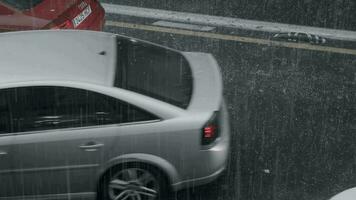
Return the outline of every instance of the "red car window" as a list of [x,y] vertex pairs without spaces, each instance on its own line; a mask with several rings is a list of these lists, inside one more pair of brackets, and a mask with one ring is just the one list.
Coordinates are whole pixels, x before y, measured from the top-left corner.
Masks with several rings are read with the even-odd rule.
[[0,2],[2,2],[14,7],[18,9],[23,10],[29,9],[35,6],[43,1],[44,0],[0,0]]
[[0,4],[0,15],[10,15],[14,13],[13,11],[6,7]]

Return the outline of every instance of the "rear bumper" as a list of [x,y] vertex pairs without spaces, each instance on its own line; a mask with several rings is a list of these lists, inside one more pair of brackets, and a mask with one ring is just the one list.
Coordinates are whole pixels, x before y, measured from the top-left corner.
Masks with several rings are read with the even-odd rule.
[[87,29],[89,30],[98,31],[102,31],[104,29],[105,23],[104,13],[103,13],[99,15],[94,19],[96,20],[93,20],[91,24],[90,23]]
[[197,154],[193,154],[197,157],[191,158],[191,163],[195,163],[190,166],[190,170],[185,170],[186,173],[182,173],[178,172],[181,176],[182,180],[172,184],[172,189],[175,191],[182,189],[201,185],[209,183],[213,181],[221,175],[221,174],[226,168],[230,150],[230,129],[228,113],[226,107],[225,103],[223,101],[221,112],[222,129],[221,136],[213,145],[208,148],[204,148],[200,150]]
[[89,26],[89,28],[90,30],[101,31],[104,29],[105,23],[105,12],[102,6],[100,4],[97,9],[97,12],[96,17]]
[[172,184],[172,190],[176,191],[187,188],[203,185],[211,182],[218,178],[221,174],[226,168],[228,155],[229,155],[229,141],[225,139],[225,140],[221,139],[217,145],[211,149],[202,151],[201,153],[201,158],[196,158],[195,170],[192,170],[191,174],[185,177],[186,178],[177,182]]
[[[76,14],[76,16],[68,17],[64,17],[62,16],[54,20],[43,27],[40,29],[66,29],[85,30],[98,31],[102,31],[105,25],[105,12],[104,8],[99,4],[101,3],[98,3],[91,5],[92,13],[82,22],[76,27],[75,28],[72,21],[74,17],[78,16],[79,13]],[[71,22],[70,25],[65,25],[64,22]],[[71,11],[71,10],[70,10],[61,15],[72,12]]]
[[225,166],[209,175],[203,177],[187,180],[176,183],[172,185],[173,190],[176,191],[186,188],[193,187],[210,183],[211,182],[218,178],[224,171],[226,168]]
[[172,190],[176,191],[187,188],[203,185],[211,182],[218,178],[223,172],[226,168],[227,160],[229,153],[229,142],[225,140],[226,141],[220,141],[218,145],[211,149],[201,153],[206,155],[201,158],[202,159],[197,158],[196,170],[189,176],[191,177],[172,184]]
[[105,11],[101,5],[99,4],[95,10],[93,12],[91,18],[87,21],[89,22],[85,22],[81,25],[77,27],[77,29],[86,30],[98,31],[102,31],[105,25]]

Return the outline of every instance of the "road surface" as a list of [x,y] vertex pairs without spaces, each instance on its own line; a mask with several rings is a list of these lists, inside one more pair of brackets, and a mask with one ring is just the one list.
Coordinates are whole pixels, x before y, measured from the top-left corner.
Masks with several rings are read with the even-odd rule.
[[[246,22],[245,27],[236,27],[232,24],[196,22],[190,23],[181,18],[176,12],[170,15],[165,12],[152,12],[159,17],[142,16],[142,12],[124,15],[114,12],[114,8],[106,4],[106,9],[112,9],[107,15],[107,25],[104,31],[135,37],[168,46],[179,50],[208,52],[214,55],[221,67],[225,89],[225,94],[231,118],[232,140],[231,157],[225,174],[213,183],[187,191],[183,191],[177,194],[177,199],[192,200],[309,200],[325,200],[337,193],[356,185],[356,63],[355,32],[321,29],[297,27],[298,31],[307,31],[327,37],[325,44],[315,44],[272,39],[277,32],[269,29],[276,24],[268,24],[260,30],[254,30],[257,26],[252,22]],[[295,26],[281,26],[282,31],[296,31]]]

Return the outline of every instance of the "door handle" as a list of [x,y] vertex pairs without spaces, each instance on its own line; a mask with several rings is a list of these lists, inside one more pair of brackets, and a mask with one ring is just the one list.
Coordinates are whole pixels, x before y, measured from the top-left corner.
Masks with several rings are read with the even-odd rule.
[[5,155],[9,154],[8,153],[4,151],[0,151],[0,156]]
[[96,150],[104,146],[104,144],[100,143],[93,142],[89,142],[85,144],[79,146],[79,148],[84,150],[87,151],[98,151]]

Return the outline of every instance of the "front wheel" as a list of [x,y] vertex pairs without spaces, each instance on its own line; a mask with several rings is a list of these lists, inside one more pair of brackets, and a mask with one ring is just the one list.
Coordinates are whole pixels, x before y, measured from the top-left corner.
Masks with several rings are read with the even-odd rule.
[[120,167],[117,169],[112,170],[104,177],[101,192],[102,192],[102,196],[101,200],[161,200],[165,198],[168,193],[168,188],[167,182],[163,174],[156,169],[151,167],[146,167],[138,165],[128,165],[126,166]]

